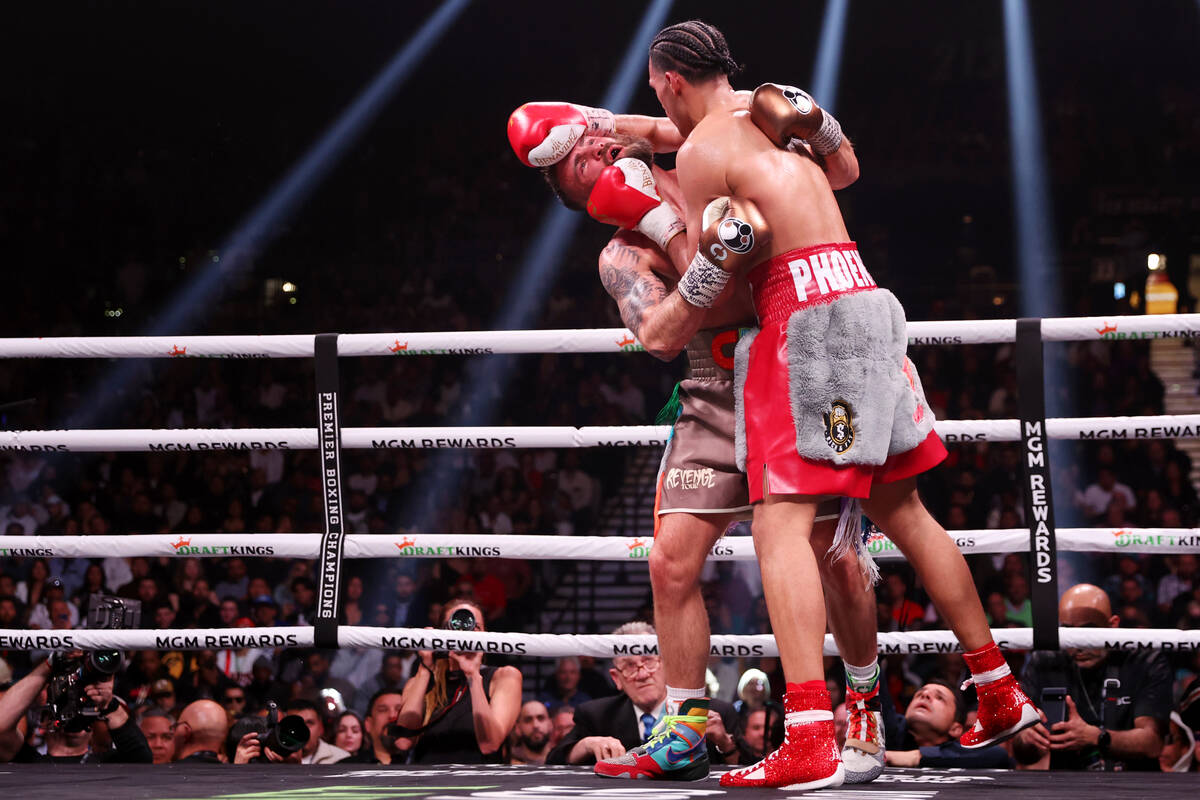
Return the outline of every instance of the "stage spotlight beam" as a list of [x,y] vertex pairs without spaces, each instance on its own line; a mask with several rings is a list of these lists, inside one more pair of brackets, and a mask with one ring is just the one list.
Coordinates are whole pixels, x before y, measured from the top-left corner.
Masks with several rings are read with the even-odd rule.
[[[445,0],[288,172],[242,220],[221,245],[219,258],[204,261],[197,275],[175,294],[143,330],[144,335],[185,334],[195,318],[210,302],[221,286],[249,267],[251,251],[260,252],[274,239],[281,227],[313,192],[350,146],[354,144],[470,2],[466,0]],[[136,361],[122,359],[87,396],[95,399],[65,423],[66,427],[89,427],[107,410],[117,394],[124,390],[138,368]]]
[[811,94],[817,102],[831,113],[835,113],[840,74],[840,66],[843,49],[849,0],[827,0],[814,67]]
[[1062,313],[1053,222],[1053,211],[1050,200],[1031,32],[1026,0],[1004,0],[1007,88],[1009,109],[1011,165],[1013,187],[1016,248],[1020,290],[1020,314],[1029,317],[1048,317]]
[[[232,234],[226,238],[219,252],[233,257],[233,269],[246,269],[249,260],[239,257],[253,249],[261,251],[277,234],[280,227],[313,192],[350,146],[354,144],[465,8],[471,0],[445,0],[309,149],[304,155],[239,224]],[[215,264],[208,264],[171,302],[155,321],[150,334],[165,335],[182,332],[207,299],[228,276]]]
[[[525,253],[522,266],[492,324],[494,330],[524,329],[531,325],[537,311],[544,306],[548,291],[581,220],[581,214],[569,210],[552,200],[543,215]],[[515,374],[514,356],[490,355],[472,360],[466,367],[459,411],[451,425],[485,425],[493,420],[497,403]],[[663,26],[674,0],[655,0],[648,7],[625,52],[602,100],[602,106],[618,113],[626,110],[647,67],[650,41]],[[421,498],[435,495],[432,491],[451,455],[451,451],[439,451],[427,472],[428,478],[411,496]],[[423,527],[427,522],[414,505],[405,511],[405,518]]]

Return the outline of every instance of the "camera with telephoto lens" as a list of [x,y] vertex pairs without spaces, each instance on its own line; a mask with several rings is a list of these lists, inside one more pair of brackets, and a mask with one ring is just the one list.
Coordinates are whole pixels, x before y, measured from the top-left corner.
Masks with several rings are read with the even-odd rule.
[[[86,687],[109,680],[122,666],[122,652],[114,649],[88,651],[82,654],[55,652],[50,659],[50,676],[47,686],[47,716],[52,727],[69,732],[86,730],[101,713],[86,695]],[[94,594],[90,598],[86,629],[136,629],[140,626],[141,601]]]
[[[284,759],[302,749],[310,740],[310,731],[304,719],[298,715],[291,714],[280,717],[277,705],[269,701],[265,732],[259,733],[257,738],[264,751],[269,749]],[[262,759],[266,761],[265,754]]]
[[[471,610],[465,607],[458,609],[452,614],[447,623],[445,629],[453,631],[464,632],[468,632],[477,630],[477,621],[475,616]],[[449,655],[449,651],[434,651],[433,656],[434,660],[442,660],[447,659]]]

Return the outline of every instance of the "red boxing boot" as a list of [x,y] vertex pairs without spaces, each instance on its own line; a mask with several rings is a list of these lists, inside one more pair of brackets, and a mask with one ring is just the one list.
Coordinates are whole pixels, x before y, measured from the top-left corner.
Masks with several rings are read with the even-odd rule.
[[727,787],[783,788],[793,790],[809,790],[841,785],[844,780],[844,770],[835,736],[830,696],[822,681],[811,681],[792,691],[792,683],[784,697],[785,714],[785,739],[779,748],[754,765],[725,773],[720,779],[720,786]]
[[1003,742],[1041,721],[1039,713],[1020,687],[994,642],[977,651],[964,653],[963,657],[973,676],[961,686],[964,690],[973,683],[978,697],[978,712],[975,726],[960,737],[960,744],[966,749],[978,749]]

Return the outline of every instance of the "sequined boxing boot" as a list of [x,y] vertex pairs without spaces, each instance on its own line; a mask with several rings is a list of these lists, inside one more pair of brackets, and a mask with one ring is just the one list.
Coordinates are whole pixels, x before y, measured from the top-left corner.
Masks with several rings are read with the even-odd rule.
[[785,711],[785,740],[779,748],[754,765],[729,772],[721,776],[720,785],[724,787],[784,788],[792,790],[808,790],[841,785],[844,780],[844,769],[836,742],[830,696],[823,681],[811,681],[800,685],[790,684],[784,699]]
[[960,743],[964,748],[977,749],[1000,743],[1041,721],[1039,713],[1020,687],[997,646],[993,642],[977,651],[964,653],[963,657],[972,675],[961,687],[965,690],[971,683],[975,686],[978,698],[978,713],[975,725],[960,738]]

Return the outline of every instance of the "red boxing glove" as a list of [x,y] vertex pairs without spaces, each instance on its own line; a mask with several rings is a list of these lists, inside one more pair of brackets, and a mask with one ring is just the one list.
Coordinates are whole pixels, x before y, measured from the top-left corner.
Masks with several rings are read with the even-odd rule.
[[685,230],[685,226],[673,209],[660,199],[651,169],[643,162],[634,158],[623,158],[603,170],[590,193],[587,205],[589,215],[601,222],[637,231],[647,236],[665,251],[670,239]]
[[521,106],[511,114],[508,123],[508,137],[515,154],[526,166],[541,167],[555,164],[568,154],[583,135],[609,135],[616,129],[613,113],[603,109],[592,108],[564,102],[532,102]]

